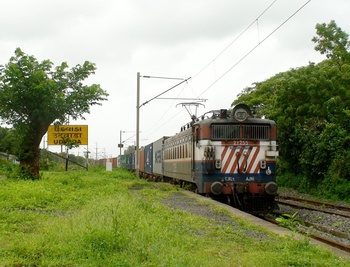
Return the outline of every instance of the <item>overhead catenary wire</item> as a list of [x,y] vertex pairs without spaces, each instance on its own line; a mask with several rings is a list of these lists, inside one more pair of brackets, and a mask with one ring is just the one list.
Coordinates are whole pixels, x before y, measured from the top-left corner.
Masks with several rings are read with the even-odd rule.
[[[143,103],[140,107],[146,104],[162,95],[181,84],[186,81],[193,80],[201,73],[220,57],[224,54],[225,51],[229,48],[251,28],[255,24],[257,25],[258,37],[258,43],[234,64],[221,75],[201,93],[196,97],[198,98],[208,91],[210,89],[220,80],[225,76],[234,68],[238,65],[258,47],[263,43],[270,37],[301,10],[312,0],[309,0],[306,2],[284,21],[269,34],[264,38],[260,42],[259,23],[259,19],[278,1],[275,0],[252,22],[233,40],[213,59],[198,72],[194,75],[171,88],[158,95],[151,99]],[[182,112],[176,114],[165,123],[157,128],[157,130],[164,126],[166,124],[172,119]],[[152,78],[152,76],[148,76],[144,78]]]
[[153,76],[147,75],[143,75],[139,77],[148,78],[161,79],[176,80],[184,80],[183,78],[179,78],[167,77]]
[[161,77],[144,75],[140,77],[149,78],[166,79],[183,80],[183,81],[160,94],[145,102],[140,105],[140,107],[143,106],[153,100],[164,94],[169,91],[181,84],[195,78],[198,75],[209,66],[217,59],[234,43],[249,29],[252,25],[270,9],[277,0],[274,0],[255,20],[251,23],[229,44],[211,61],[204,67],[195,75],[186,79],[180,78],[173,78]]
[[[153,100],[166,93],[175,88],[183,83],[188,81],[188,80],[192,78],[190,77],[186,79],[181,79],[183,80],[179,83],[164,91],[156,96],[145,102],[140,105],[139,107],[141,107],[145,105]],[[147,78],[151,76],[144,76],[142,77],[147,77]],[[176,79],[178,79],[177,77]]]
[[[194,76],[189,78],[169,89],[160,94],[145,102],[140,105],[140,107],[145,105],[151,101],[155,99],[161,99],[158,97],[162,95],[186,81],[186,82],[193,79],[197,76],[209,66],[216,60],[232,45],[247,31],[248,31],[251,26],[268,11],[273,5],[278,0],[274,0],[268,7],[263,10],[258,17],[243,30],[240,34],[223,49],[217,56],[204,67],[195,75]],[[143,76],[141,77],[148,78],[160,78],[164,79],[164,77],[147,76]],[[170,78],[173,79],[183,80],[184,79],[178,78]],[[157,128],[158,129],[165,125],[165,123]],[[176,115],[171,118],[171,119],[175,117],[176,117]],[[179,114],[178,112],[177,115]]]
[[172,120],[173,119],[178,116],[185,111],[184,109],[180,109],[179,112],[176,113],[165,122],[157,127],[158,128],[155,128],[154,132],[156,132],[163,127],[171,122]]
[[[158,96],[160,96],[184,83],[185,82],[192,78],[190,77],[186,79],[182,78],[168,78],[164,77],[148,76],[142,76],[140,77],[149,78],[154,78],[167,79],[182,80],[182,82],[181,82],[159,94],[151,99],[143,103],[140,107],[145,105],[151,101],[157,99],[163,99]],[[177,113],[169,119],[164,123],[156,128],[157,129],[152,132],[156,131],[161,128],[168,123],[182,112],[184,110],[181,110],[181,111]],[[171,107],[169,106],[167,110],[157,122],[154,123],[152,127],[155,128],[156,125],[161,121],[165,114],[169,111]],[[176,99],[171,99],[174,101],[178,98],[174,98]],[[149,130],[144,131],[147,132],[151,130]],[[182,88],[181,92],[183,90]]]
[[256,23],[257,23],[260,18],[272,7],[277,0],[275,0],[253,21],[233,40],[212,60],[206,65],[197,73],[192,77],[194,78],[200,74],[202,72],[209,66],[219,58],[227,49],[231,46],[246,32]]
[[275,33],[278,30],[293,17],[308,4],[312,0],[309,0],[306,2],[298,9],[271,32],[264,38],[260,41],[250,50],[234,64],[227,70],[218,78],[211,84],[200,94],[196,97],[200,97],[201,96],[217,83],[220,80],[225,76],[234,68],[239,64],[249,55],[259,46]]

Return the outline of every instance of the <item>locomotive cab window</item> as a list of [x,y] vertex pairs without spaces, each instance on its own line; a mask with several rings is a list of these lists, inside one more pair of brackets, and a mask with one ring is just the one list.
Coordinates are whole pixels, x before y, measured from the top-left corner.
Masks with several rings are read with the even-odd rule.
[[259,125],[253,124],[211,124],[211,140],[223,141],[238,140],[242,139],[249,140],[270,140],[270,133],[271,127],[267,124],[257,124]]

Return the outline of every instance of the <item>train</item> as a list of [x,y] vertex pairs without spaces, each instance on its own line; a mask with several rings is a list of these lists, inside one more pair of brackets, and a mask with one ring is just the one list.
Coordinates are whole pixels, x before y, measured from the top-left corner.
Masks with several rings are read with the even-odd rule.
[[[265,213],[276,209],[275,199],[277,195],[278,188],[276,180],[276,161],[279,154],[277,147],[277,129],[275,121],[254,117],[250,108],[245,104],[238,104],[232,109],[223,109],[210,111],[197,118],[193,117],[190,122],[183,126],[179,132],[172,136],[164,136],[153,142],[139,149],[139,176],[155,181],[169,181],[178,184],[182,187],[190,188],[199,194],[223,201],[234,207],[247,212],[255,214]],[[124,154],[124,167],[132,171],[136,169],[136,151],[132,149]]]

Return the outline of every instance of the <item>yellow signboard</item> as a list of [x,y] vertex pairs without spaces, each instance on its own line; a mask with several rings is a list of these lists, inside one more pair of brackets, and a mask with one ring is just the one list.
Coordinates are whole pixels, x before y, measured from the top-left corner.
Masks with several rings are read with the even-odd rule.
[[88,145],[88,125],[50,125],[48,129],[48,145],[65,145],[67,141],[74,141],[79,145]]

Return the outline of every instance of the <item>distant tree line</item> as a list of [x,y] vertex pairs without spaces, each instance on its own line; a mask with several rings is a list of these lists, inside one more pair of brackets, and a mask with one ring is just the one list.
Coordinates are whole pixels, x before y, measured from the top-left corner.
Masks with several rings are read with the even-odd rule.
[[233,105],[242,102],[254,107],[257,114],[276,121],[278,129],[278,139],[280,155],[279,162],[279,169],[280,183],[308,191],[315,189],[320,193],[336,195],[344,199],[350,197],[350,50],[349,35],[344,31],[333,20],[328,24],[316,24],[317,36],[311,39],[316,44],[315,50],[326,56],[325,60],[317,64],[311,63],[306,66],[293,69],[278,74],[262,82],[257,82],[251,87],[246,88],[238,95],[238,99],[234,101]]

